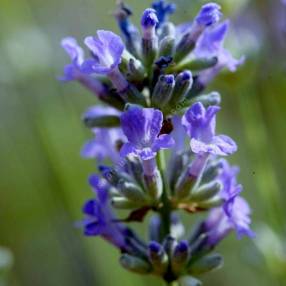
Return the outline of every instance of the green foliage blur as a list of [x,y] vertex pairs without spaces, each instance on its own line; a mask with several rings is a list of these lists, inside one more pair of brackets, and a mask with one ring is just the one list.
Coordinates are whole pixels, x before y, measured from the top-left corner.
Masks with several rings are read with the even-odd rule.
[[[82,113],[89,106],[96,103],[94,97],[75,83],[63,84],[55,80],[69,60],[59,45],[60,39],[69,34],[82,40],[84,36],[94,34],[98,28],[118,30],[111,15],[114,8],[115,0],[0,0],[0,219],[0,245],[10,249],[8,261],[5,253],[0,253],[0,285],[25,286],[37,285],[46,286],[102,286],[161,285],[159,280],[149,277],[140,277],[122,270],[118,264],[118,252],[98,238],[85,238],[75,224],[81,217],[80,209],[84,200],[92,196],[86,181],[87,176],[94,171],[94,162],[80,159],[79,152],[81,145],[92,135],[83,126],[80,119]],[[219,116],[218,129],[236,140],[240,150],[231,158],[232,162],[241,166],[240,180],[244,186],[244,193],[253,208],[253,226],[257,233],[256,240],[245,239],[238,241],[233,234],[218,248],[225,257],[225,267],[203,279],[206,286],[241,285],[277,286],[286,285],[286,196],[285,191],[286,149],[286,8],[279,0],[220,0],[225,14],[233,20],[233,30],[228,39],[228,45],[236,55],[246,54],[247,62],[236,74],[223,73],[210,88],[219,90],[223,96],[222,111]],[[188,0],[177,0],[177,13],[173,18],[176,23],[189,20],[204,1]],[[152,0],[129,0],[129,4],[134,8],[135,19],[138,24],[142,11]],[[10,276],[6,273],[11,266],[14,261]]]

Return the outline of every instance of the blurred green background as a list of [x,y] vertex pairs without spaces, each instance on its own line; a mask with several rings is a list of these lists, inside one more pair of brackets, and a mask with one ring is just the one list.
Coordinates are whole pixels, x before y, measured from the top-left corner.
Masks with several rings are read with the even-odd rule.
[[[80,116],[87,107],[96,102],[90,94],[75,83],[64,85],[56,80],[68,58],[59,46],[60,39],[69,34],[82,40],[84,36],[92,34],[99,28],[111,29],[119,32],[111,15],[116,0],[0,0],[0,217],[0,245],[9,248],[14,257],[13,269],[7,274],[12,262],[10,253],[0,248],[0,285],[20,286],[60,286],[161,285],[157,279],[141,277],[126,272],[117,265],[118,253],[100,239],[83,237],[80,230],[75,227],[75,222],[81,218],[80,208],[85,199],[90,198],[91,194],[85,179],[94,169],[93,161],[83,161],[79,155],[80,146],[91,136],[81,123]],[[219,116],[218,129],[236,140],[239,144],[239,151],[231,160],[241,166],[240,180],[244,186],[246,196],[253,208],[253,225],[258,237],[253,241],[246,239],[238,242],[233,234],[218,248],[225,256],[225,268],[206,277],[204,285],[286,285],[286,212],[285,195],[286,147],[286,7],[277,0],[225,0],[216,2],[222,3],[225,15],[234,21],[233,32],[228,39],[228,44],[236,55],[246,54],[248,58],[245,65],[235,74],[226,73],[220,76],[210,88],[219,90],[223,96],[222,111]],[[186,0],[177,0],[177,13],[173,18],[176,23],[189,20],[204,1]],[[142,0],[128,0],[129,4],[134,8],[135,20],[138,24],[141,12],[152,1]]]

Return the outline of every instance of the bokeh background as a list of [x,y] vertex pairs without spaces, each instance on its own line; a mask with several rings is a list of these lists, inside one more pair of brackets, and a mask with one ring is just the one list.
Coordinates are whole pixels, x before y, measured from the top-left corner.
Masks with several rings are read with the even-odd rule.
[[[0,285],[27,286],[35,285],[48,286],[60,286],[161,285],[159,281],[151,277],[143,278],[126,272],[117,265],[118,253],[100,239],[83,237],[80,230],[75,227],[75,222],[81,218],[80,208],[85,199],[92,196],[85,180],[94,169],[94,162],[82,160],[79,155],[80,146],[91,136],[80,121],[81,114],[90,105],[95,103],[95,98],[75,83],[63,85],[56,80],[68,58],[59,46],[60,39],[69,34],[82,40],[84,36],[92,34],[99,28],[111,29],[118,32],[116,25],[111,15],[116,0],[0,0],[0,245],[5,248],[0,248]],[[246,196],[253,208],[253,225],[258,237],[253,241],[246,239],[238,242],[233,234],[219,248],[226,258],[224,268],[208,276],[204,285],[260,285],[286,285],[286,196],[285,191],[286,151],[286,7],[280,0],[224,0],[219,2],[223,7],[224,14],[233,20],[233,29],[228,38],[228,46],[236,55],[247,54],[246,64],[235,74],[223,73],[209,89],[218,89],[224,98],[217,128],[235,139],[239,145],[239,151],[232,157],[232,161],[241,166],[240,180],[244,186]],[[177,0],[177,12],[173,19],[176,23],[189,20],[204,1],[188,0]],[[142,10],[151,3],[147,0],[128,0],[134,11],[134,20],[138,23]]]

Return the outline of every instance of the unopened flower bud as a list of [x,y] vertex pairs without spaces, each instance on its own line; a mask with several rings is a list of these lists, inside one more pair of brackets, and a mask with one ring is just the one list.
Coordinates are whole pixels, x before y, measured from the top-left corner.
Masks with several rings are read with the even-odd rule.
[[131,173],[137,183],[141,186],[143,186],[143,169],[142,164],[139,159],[139,158],[135,156],[130,155],[128,156],[127,157],[127,161],[128,173]]
[[164,239],[163,244],[163,246],[165,250],[169,257],[170,255],[170,258],[175,248],[177,243],[175,239],[170,235],[169,235]]
[[144,274],[150,273],[152,268],[150,264],[146,261],[138,257],[129,255],[130,254],[123,254],[120,258],[120,262],[123,267],[128,270],[135,273]]
[[139,61],[135,59],[130,59],[128,64],[128,68],[127,79],[131,82],[139,82],[143,80],[145,75],[145,70],[140,61]]
[[151,263],[156,274],[164,274],[167,269],[168,265],[168,257],[164,249],[160,243],[153,241],[149,243],[148,250],[148,256]]
[[126,198],[122,197],[113,197],[111,201],[111,203],[114,208],[123,209],[132,209],[138,207],[138,205],[137,203],[130,200]]
[[165,105],[166,105],[170,98],[175,84],[174,76],[172,75],[161,75],[154,89],[151,100],[152,100],[152,104],[158,107],[162,107]]
[[142,40],[142,52],[144,60],[145,66],[149,72],[150,68],[151,70],[152,64],[157,54],[158,48],[158,39],[156,33],[156,26],[158,23],[158,19],[156,13],[157,12],[153,9],[150,8],[145,10],[142,16],[141,20],[141,24],[143,33]]
[[188,271],[189,274],[196,275],[205,273],[216,269],[222,267],[223,263],[223,259],[221,255],[217,254],[212,254],[203,257],[192,264],[191,265],[189,270]]
[[160,28],[158,34],[159,32],[159,38],[161,42],[165,37],[170,37],[175,38],[176,36],[176,28],[174,24],[170,22],[165,22]]
[[147,200],[146,194],[145,194],[139,186],[131,182],[127,182],[123,180],[120,180],[118,184],[118,188],[119,188],[121,194],[129,200],[137,204],[142,205],[146,204]]
[[209,200],[215,197],[222,188],[222,184],[218,181],[215,181],[208,183],[201,186],[194,192],[192,194],[190,197],[190,200],[194,202],[200,202]]
[[161,219],[160,215],[156,214],[150,218],[149,227],[149,238],[150,240],[159,242],[160,240],[160,233]]
[[98,168],[102,175],[111,185],[116,186],[117,186],[120,180],[128,181],[132,181],[132,177],[126,173],[124,172],[119,171],[114,168],[113,168],[106,166],[100,165]]
[[206,107],[214,105],[219,105],[221,102],[221,97],[219,93],[217,92],[211,92],[211,93],[203,95],[201,95],[197,97],[193,98],[192,102],[200,102]]
[[176,246],[172,255],[171,262],[172,267],[172,271],[176,274],[178,274],[183,271],[189,259],[189,254],[190,254],[188,242],[186,241],[180,241]]
[[146,192],[149,196],[151,198],[155,200],[158,200],[161,196],[163,191],[163,187],[162,178],[160,173],[157,168],[152,175],[144,175],[144,179],[146,188]]
[[209,182],[213,180],[218,176],[221,171],[223,167],[223,161],[221,160],[213,160],[208,163],[203,173],[201,182],[204,183],[205,183]]
[[208,58],[201,58],[193,59],[189,61],[185,61],[182,63],[174,67],[172,71],[180,72],[181,71],[186,69],[191,70],[194,72],[198,72],[215,66],[218,62],[218,58],[216,57],[212,57]]
[[170,105],[174,105],[184,99],[189,90],[191,89],[193,81],[192,74],[190,71],[187,70],[182,72],[177,76],[175,81],[176,81],[173,93],[170,101]]
[[159,56],[173,56],[175,43],[175,37],[170,36],[166,36],[161,40],[159,48]]
[[[224,199],[218,196],[215,196],[215,197],[205,201],[199,202],[198,205],[200,208],[207,209],[218,207],[223,205],[222,204],[226,201]],[[219,185],[221,184],[217,184],[217,188]]]

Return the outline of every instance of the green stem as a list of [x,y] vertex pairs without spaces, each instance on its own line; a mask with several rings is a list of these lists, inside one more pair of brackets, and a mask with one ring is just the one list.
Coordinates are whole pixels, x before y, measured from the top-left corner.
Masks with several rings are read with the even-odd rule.
[[171,209],[170,202],[168,197],[169,191],[169,185],[164,172],[166,164],[165,163],[165,159],[163,151],[160,151],[157,156],[157,162],[158,168],[161,174],[163,183],[163,193],[161,198],[162,200],[162,208],[160,209],[160,213],[162,221],[161,236],[162,240],[166,235],[170,234],[171,222]]

